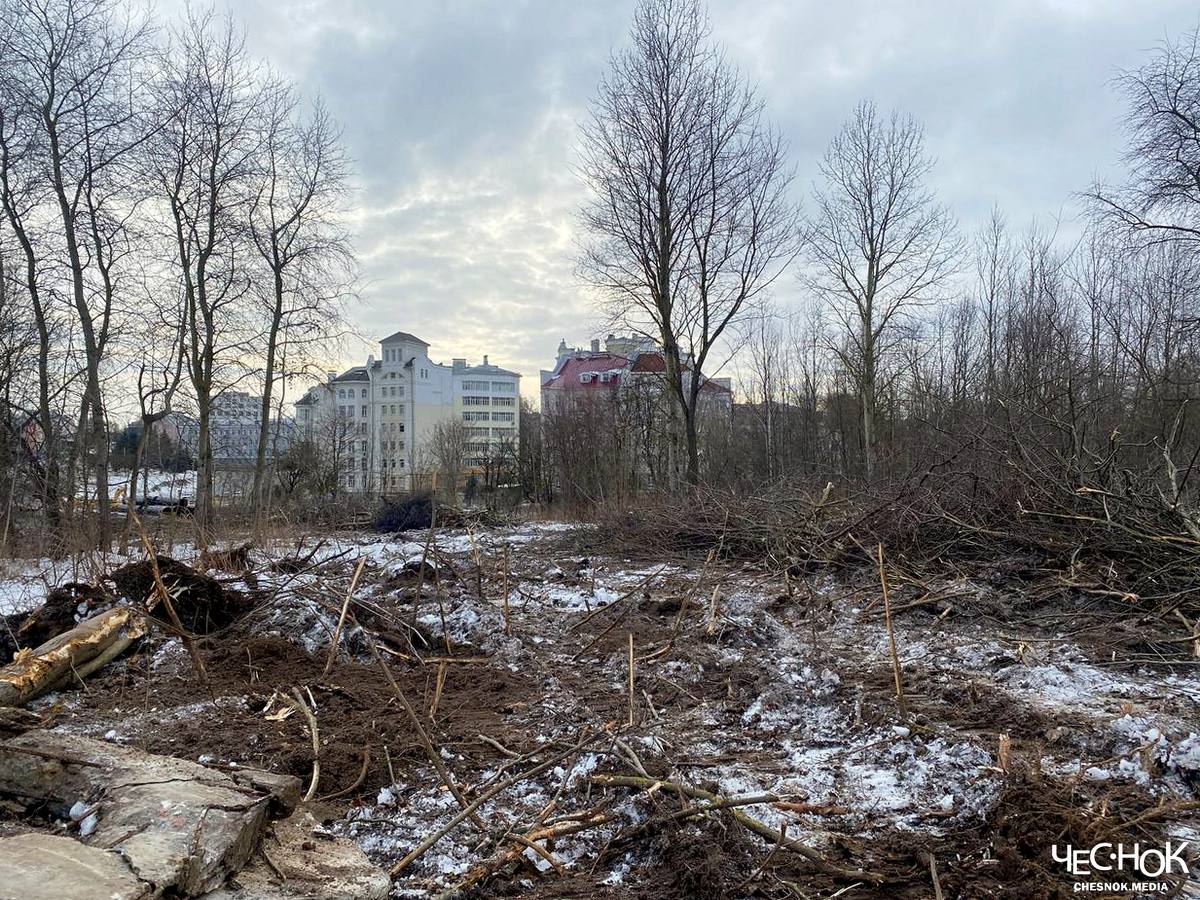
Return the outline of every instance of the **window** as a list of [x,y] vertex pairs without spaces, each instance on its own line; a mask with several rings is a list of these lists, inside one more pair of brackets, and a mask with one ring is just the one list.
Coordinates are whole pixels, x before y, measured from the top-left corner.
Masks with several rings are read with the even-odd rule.
[[487,406],[491,404],[491,398],[484,396],[464,396],[462,401],[464,406]]
[[492,399],[492,405],[497,406],[508,406],[510,407],[515,405],[515,398],[509,397],[496,397]]
[[498,422],[515,422],[515,414],[511,412],[498,412],[492,414],[491,419]]
[[339,389],[338,391],[338,395],[339,399],[345,399],[345,390],[343,389]]
[[488,421],[490,415],[487,411],[464,411],[462,415],[464,422]]
[[489,390],[489,381],[471,380],[464,380],[462,383],[462,389],[465,391],[485,391]]
[[493,382],[491,384],[491,391],[499,393],[515,393],[515,384],[511,382]]
[[[368,406],[364,404],[361,407],[361,416],[366,417],[368,413]],[[365,395],[365,390],[364,393]]]
[[361,397],[365,398],[368,396],[368,392],[366,388],[361,389]]

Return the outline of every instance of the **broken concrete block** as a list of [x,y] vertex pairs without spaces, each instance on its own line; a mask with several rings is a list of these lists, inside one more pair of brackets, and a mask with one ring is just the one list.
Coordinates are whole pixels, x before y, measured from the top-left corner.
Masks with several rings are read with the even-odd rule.
[[185,760],[150,754],[88,738],[37,729],[0,743],[0,792],[69,806],[85,797],[97,804],[98,824],[85,842],[91,847],[120,852],[134,873],[156,891],[193,897],[219,886],[229,874],[239,871],[255,849],[270,811],[290,812],[301,789],[298,779],[245,769],[235,776]]
[[315,833],[316,822],[308,812],[301,812],[273,824],[270,835],[265,837],[258,852],[241,872],[231,877],[224,887],[204,896],[204,900],[380,900],[388,896],[391,881],[385,872],[371,863],[359,847],[347,839]]
[[137,900],[151,896],[152,886],[139,880],[119,854],[83,844],[69,837],[38,833],[31,833],[0,839],[0,900],[93,900],[98,897],[107,900]]

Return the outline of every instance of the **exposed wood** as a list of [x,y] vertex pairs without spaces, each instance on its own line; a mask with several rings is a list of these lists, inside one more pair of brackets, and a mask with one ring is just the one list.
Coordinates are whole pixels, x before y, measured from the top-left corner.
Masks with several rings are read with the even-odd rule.
[[144,615],[130,607],[118,607],[87,619],[72,629],[46,642],[36,649],[20,651],[9,665],[0,670],[0,706],[18,706],[68,683],[75,678],[83,678],[124,651],[146,633]]

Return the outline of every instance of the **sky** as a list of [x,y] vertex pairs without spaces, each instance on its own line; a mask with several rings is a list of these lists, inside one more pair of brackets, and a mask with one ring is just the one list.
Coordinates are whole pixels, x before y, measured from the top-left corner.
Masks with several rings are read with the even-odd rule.
[[[230,8],[245,24],[250,47],[310,93],[320,93],[340,123],[357,172],[352,217],[362,274],[359,298],[349,307],[350,323],[361,338],[346,345],[342,365],[361,362],[377,340],[398,329],[430,341],[434,360],[483,357],[524,374],[522,393],[537,396],[537,370],[551,367],[560,338],[577,346],[606,331],[599,309],[574,274],[582,187],[575,173],[579,128],[612,51],[626,42],[634,0],[236,0]],[[713,36],[762,93],[769,117],[783,130],[796,171],[795,200],[806,205],[821,154],[857,102],[870,98],[883,109],[900,108],[925,124],[927,149],[938,161],[930,184],[969,235],[998,207],[1018,231],[1035,221],[1068,233],[1079,224],[1075,192],[1121,175],[1122,101],[1111,82],[1120,69],[1138,65],[1155,45],[1198,25],[1196,5],[1174,0],[1023,0],[896,2],[777,0],[711,0]],[[798,283],[787,275],[776,284],[779,304],[800,302]]]

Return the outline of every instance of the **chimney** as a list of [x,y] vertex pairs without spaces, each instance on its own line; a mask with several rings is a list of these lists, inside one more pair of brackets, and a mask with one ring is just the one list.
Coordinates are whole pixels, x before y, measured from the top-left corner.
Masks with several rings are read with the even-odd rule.
[[483,357],[483,365],[485,366],[489,365],[489,360],[488,355],[485,354]]
[[466,367],[466,358],[454,358],[452,361],[452,365],[453,369],[462,369]]
[[327,373],[327,378],[328,382],[333,382],[337,376],[337,372],[333,370],[329,370]]
[[591,341],[591,351],[594,353],[600,353],[600,340],[597,338],[593,338]]

